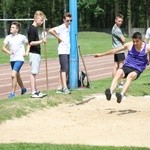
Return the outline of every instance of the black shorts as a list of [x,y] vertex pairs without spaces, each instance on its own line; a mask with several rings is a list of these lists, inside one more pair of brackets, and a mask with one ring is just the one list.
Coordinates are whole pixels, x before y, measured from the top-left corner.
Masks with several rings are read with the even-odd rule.
[[141,72],[138,70],[134,68],[126,66],[123,66],[122,69],[123,70],[125,75],[124,78],[126,78],[127,77],[129,73],[134,72],[138,73],[137,74],[137,78],[136,79],[140,76]]
[[125,59],[125,53],[117,53],[119,54],[114,54],[114,62],[124,61]]
[[62,72],[68,72],[69,68],[69,55],[67,54],[60,54],[59,56],[60,70]]

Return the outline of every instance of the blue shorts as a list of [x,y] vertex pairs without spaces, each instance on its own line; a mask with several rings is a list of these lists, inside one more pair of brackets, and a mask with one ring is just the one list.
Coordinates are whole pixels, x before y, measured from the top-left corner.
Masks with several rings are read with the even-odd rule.
[[12,70],[16,70],[14,71],[19,72],[24,62],[25,61],[12,61],[10,62]]

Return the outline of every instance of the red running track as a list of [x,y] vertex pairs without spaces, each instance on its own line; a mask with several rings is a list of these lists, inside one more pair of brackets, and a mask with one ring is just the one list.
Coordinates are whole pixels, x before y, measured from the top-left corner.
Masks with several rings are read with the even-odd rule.
[[[113,57],[111,56],[107,56],[99,58],[95,58],[91,55],[87,56],[84,56],[84,59],[89,76],[91,82],[92,81],[97,80],[106,77],[110,77],[112,73],[113,63]],[[5,65],[0,65],[0,71],[1,69],[0,76],[0,99],[2,99],[7,98],[11,91],[11,72],[10,65],[8,64],[3,64]],[[47,63],[48,65],[48,77],[49,89],[56,89],[58,84],[58,80],[59,64],[58,59],[49,59]],[[40,91],[47,90],[46,75],[45,65],[45,61],[43,59],[41,65],[40,69],[40,73],[37,76],[37,87]],[[30,69],[29,62],[25,62],[20,72],[22,79],[24,84],[27,89],[27,93],[30,93],[31,90],[30,85]],[[82,61],[80,59],[80,63],[79,70],[84,70],[83,67]],[[17,86],[16,95],[20,95],[20,90],[19,86]]]

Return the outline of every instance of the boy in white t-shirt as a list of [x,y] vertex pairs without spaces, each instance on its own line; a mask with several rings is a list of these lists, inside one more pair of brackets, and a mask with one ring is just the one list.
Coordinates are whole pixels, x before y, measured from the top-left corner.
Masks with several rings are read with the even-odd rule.
[[70,47],[70,24],[72,20],[72,18],[71,14],[67,12],[68,13],[65,13],[63,17],[63,21],[64,23],[59,26],[55,27],[50,29],[49,32],[58,39],[58,51],[60,67],[59,78],[59,83],[57,93],[69,94],[71,93],[67,86],[67,79],[69,67],[69,63]]
[[28,49],[29,48],[28,41],[26,37],[24,35],[20,34],[19,33],[21,26],[22,25],[18,22],[12,22],[10,29],[10,34],[5,37],[3,44],[2,50],[8,54],[10,55],[10,63],[12,70],[11,79],[12,77],[12,90],[8,98],[13,98],[15,97],[15,93],[17,84],[17,81],[21,89],[21,95],[25,94],[27,90],[26,89],[24,86],[19,72],[24,62],[25,50],[25,46],[26,44]]

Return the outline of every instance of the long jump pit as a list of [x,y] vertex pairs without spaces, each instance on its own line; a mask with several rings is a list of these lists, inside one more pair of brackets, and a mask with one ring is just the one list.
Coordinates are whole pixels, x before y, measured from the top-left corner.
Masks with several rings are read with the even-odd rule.
[[62,104],[56,107],[38,111],[30,114],[19,119],[8,120],[0,125],[0,143],[41,143],[64,144],[78,144],[106,146],[129,146],[150,147],[150,97],[137,97],[129,96],[125,99],[124,99],[119,105],[113,97],[111,101],[107,101],[104,95],[100,94],[90,96],[87,100],[82,103],[72,104]]

